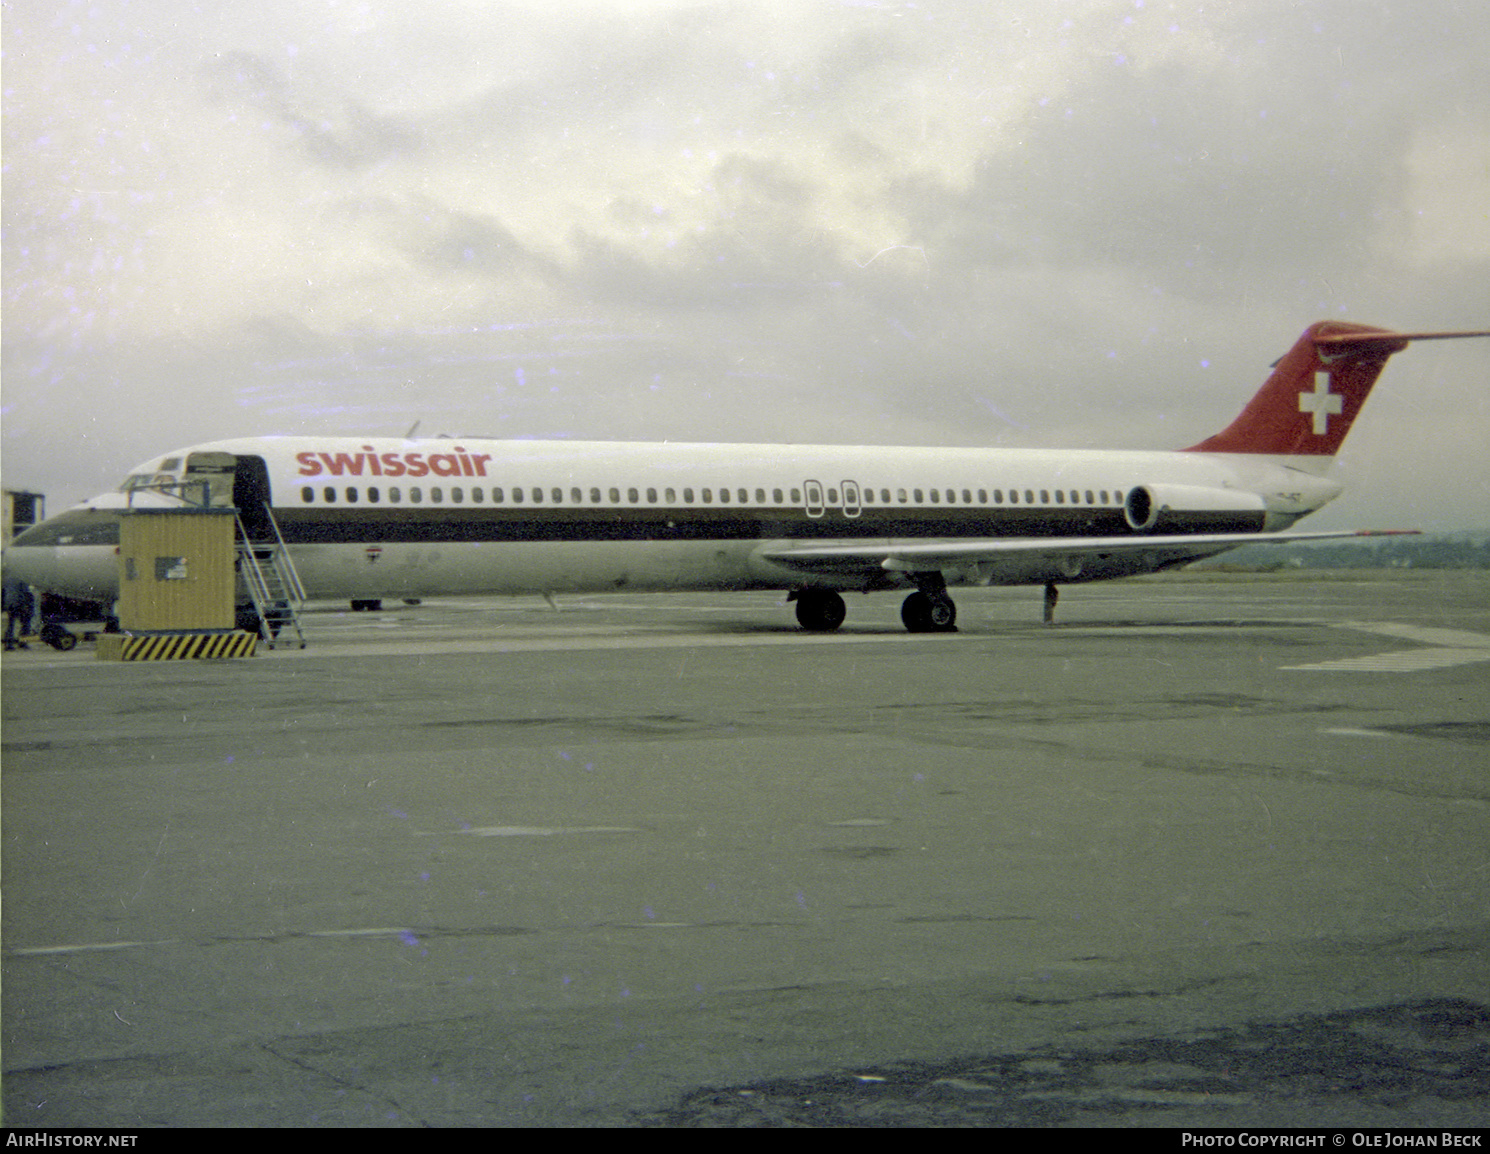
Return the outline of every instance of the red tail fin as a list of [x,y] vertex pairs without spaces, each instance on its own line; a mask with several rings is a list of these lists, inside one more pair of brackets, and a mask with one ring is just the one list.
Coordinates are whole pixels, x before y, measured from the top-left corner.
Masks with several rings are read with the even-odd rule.
[[1310,326],[1286,355],[1277,362],[1273,373],[1232,424],[1223,431],[1194,446],[1189,451],[1227,453],[1244,453],[1330,457],[1336,453],[1390,356],[1406,347],[1413,336],[1346,322],[1323,321]]
[[1269,454],[1330,458],[1337,452],[1387,360],[1411,341],[1490,336],[1490,330],[1447,332],[1399,333],[1347,322],[1326,321],[1313,324],[1274,368],[1274,372],[1228,428],[1187,450],[1199,452]]

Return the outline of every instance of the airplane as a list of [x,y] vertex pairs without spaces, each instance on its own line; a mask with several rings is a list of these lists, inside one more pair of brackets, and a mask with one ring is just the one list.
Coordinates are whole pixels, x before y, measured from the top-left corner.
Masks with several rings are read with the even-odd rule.
[[365,609],[389,597],[613,592],[784,590],[804,631],[832,632],[846,619],[844,593],[901,590],[903,625],[916,634],[955,631],[956,607],[948,588],[969,585],[1043,585],[1046,622],[1052,621],[1059,586],[1162,571],[1244,545],[1360,535],[1361,531],[1304,534],[1284,532],[1343,491],[1328,469],[1388,359],[1414,341],[1490,335],[1490,331],[1401,333],[1349,322],[1322,321],[1307,328],[1231,425],[1185,450],[1143,451],[493,440],[475,437],[402,439],[292,436],[222,440],[177,450],[143,462],[112,492],[99,495],[22,532],[6,550],[6,570],[46,594],[111,603],[118,595],[119,510],[195,501],[236,505],[246,538],[278,531],[309,599],[346,599]]

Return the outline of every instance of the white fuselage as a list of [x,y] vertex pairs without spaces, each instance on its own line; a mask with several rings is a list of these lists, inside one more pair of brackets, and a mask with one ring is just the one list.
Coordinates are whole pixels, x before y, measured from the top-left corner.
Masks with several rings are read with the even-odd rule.
[[[215,484],[218,502],[267,501],[309,597],[352,598],[593,591],[890,587],[898,578],[846,565],[841,572],[814,571],[810,581],[778,559],[795,543],[1110,538],[1144,532],[1207,535],[1281,530],[1338,495],[1338,484],[1297,467],[1303,461],[1246,454],[895,447],[285,437],[230,440],[196,446],[143,463],[120,487],[34,528],[7,551],[6,567],[42,590],[107,601],[117,595],[117,510],[129,504],[173,502],[161,493],[199,480]],[[969,579],[1000,584],[1078,578],[1077,571],[1012,559],[969,571]],[[1079,571],[1081,581],[1123,575],[1145,568],[1129,555],[1109,568],[1093,562]],[[220,471],[240,462],[238,489]],[[258,481],[243,482],[245,460]]]

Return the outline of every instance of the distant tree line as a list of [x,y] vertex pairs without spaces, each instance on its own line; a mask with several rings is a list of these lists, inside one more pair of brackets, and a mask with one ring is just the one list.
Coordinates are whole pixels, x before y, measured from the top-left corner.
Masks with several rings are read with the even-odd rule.
[[1292,568],[1329,569],[1413,568],[1418,569],[1490,569],[1490,530],[1483,531],[1337,540],[1279,546],[1248,546],[1193,565],[1194,569],[1269,571]]

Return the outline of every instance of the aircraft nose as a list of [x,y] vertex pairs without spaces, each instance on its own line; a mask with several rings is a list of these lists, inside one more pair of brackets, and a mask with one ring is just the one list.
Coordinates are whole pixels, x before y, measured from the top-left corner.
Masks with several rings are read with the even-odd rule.
[[14,578],[34,587],[44,588],[55,567],[55,549],[41,546],[23,544],[20,537],[6,547],[0,559],[0,570],[5,578]]
[[117,597],[119,528],[118,512],[79,506],[28,528],[5,547],[3,557],[4,571],[31,586],[39,592],[89,599]]

